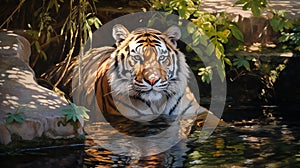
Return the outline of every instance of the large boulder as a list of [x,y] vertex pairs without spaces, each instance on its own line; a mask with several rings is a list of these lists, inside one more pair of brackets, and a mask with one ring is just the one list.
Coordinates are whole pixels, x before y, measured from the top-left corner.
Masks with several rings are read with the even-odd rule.
[[[67,139],[76,137],[83,133],[82,128],[79,124],[66,123],[65,117],[61,112],[62,110],[71,108],[67,102],[67,101],[62,98],[54,92],[37,84],[33,70],[29,67],[29,59],[31,52],[30,47],[30,43],[23,37],[13,33],[5,31],[0,32],[0,144],[6,145],[13,141],[15,136],[18,141],[38,139],[40,137],[52,139]],[[24,115],[24,122],[15,122],[7,123],[6,120],[9,114],[15,114],[17,113]]]

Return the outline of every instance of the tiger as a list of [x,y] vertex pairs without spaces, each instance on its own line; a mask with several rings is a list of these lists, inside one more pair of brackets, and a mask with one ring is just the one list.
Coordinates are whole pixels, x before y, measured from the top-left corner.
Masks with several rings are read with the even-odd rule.
[[[130,32],[126,27],[120,24],[115,24],[112,29],[112,36],[115,41],[115,45],[111,47],[106,46],[92,49],[85,53],[81,60],[77,57],[71,64],[71,69],[75,71],[71,77],[65,77],[64,81],[65,85],[70,85],[72,77],[73,94],[73,101],[87,105],[95,104],[95,106],[91,107],[93,111],[100,111],[110,122],[120,117],[127,120],[147,122],[163,116],[165,117],[170,116],[199,116],[200,120],[204,121],[209,114],[213,122],[219,122],[219,118],[213,115],[213,113],[199,105],[188,83],[191,73],[186,62],[185,55],[178,49],[177,45],[178,41],[181,37],[181,29],[177,26],[171,26],[164,32],[154,29],[145,27],[136,29]],[[89,117],[95,121],[99,121],[99,115]],[[79,68],[74,68],[76,64]],[[58,71],[54,70],[52,74]]]

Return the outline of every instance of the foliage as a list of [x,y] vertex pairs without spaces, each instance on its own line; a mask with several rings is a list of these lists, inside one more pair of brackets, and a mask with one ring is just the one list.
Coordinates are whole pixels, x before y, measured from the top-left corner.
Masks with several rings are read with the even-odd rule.
[[293,26],[291,21],[290,20],[286,18],[286,14],[285,11],[281,10],[276,10],[270,7],[267,1],[268,0],[239,0],[235,2],[235,5],[243,5],[242,8],[244,10],[249,10],[249,8],[252,12],[253,16],[257,17],[261,16],[261,10],[265,10],[271,13],[272,14],[272,18],[269,19],[270,24],[272,28],[275,32],[279,31],[281,32],[285,30],[285,29],[289,29]]
[[227,71],[227,73],[230,77],[229,78],[232,82],[238,79],[243,76],[249,76],[253,77],[259,81],[262,85],[261,91],[259,97],[262,100],[267,103],[274,97],[274,86],[277,81],[280,74],[286,67],[286,60],[284,59],[280,63],[274,64],[270,64],[270,58],[266,57],[254,56],[246,56],[242,55],[244,56],[235,56],[233,63],[234,64],[239,68],[230,67],[230,70]]
[[[225,13],[221,13],[217,15],[212,14],[204,11],[199,10],[200,4],[201,6],[201,1],[195,0],[168,0],[164,1],[154,0],[149,0],[152,4],[152,8],[163,11],[169,13],[177,14],[180,19],[190,20],[193,24],[187,24],[187,30],[183,30],[183,38],[186,36],[185,33],[190,34],[193,40],[192,44],[188,44],[190,48],[194,50],[198,53],[202,53],[210,57],[216,57],[215,62],[218,61],[222,63],[220,68],[217,63],[211,63],[209,67],[204,68],[200,67],[198,68],[199,74],[203,82],[209,83],[211,81],[213,72],[216,71],[221,79],[224,80],[225,78],[225,63],[232,66],[230,59],[226,58],[224,46],[232,37],[240,41],[244,41],[243,35],[235,23],[229,21],[228,17]],[[196,54],[192,59],[195,60],[201,61]],[[198,45],[204,46],[205,51],[199,49]]]
[[[275,10],[269,5],[267,0],[239,0],[235,2],[235,5],[243,5],[242,9],[247,10],[251,9],[252,13],[255,17],[259,17],[261,14],[261,10],[265,10],[270,13],[271,18],[268,20],[270,25],[274,32],[280,32],[279,42],[284,44],[283,45],[282,49],[290,48],[295,51],[300,51],[300,28],[299,23],[295,23],[290,19],[288,19],[286,12],[283,10]],[[254,59],[243,60],[239,59],[242,57],[238,57],[234,60],[239,61],[235,63],[238,67],[244,66],[247,70],[249,75],[256,76],[260,80],[264,87],[261,91],[261,98],[268,102],[268,99],[274,97],[274,85],[278,78],[280,73],[285,69],[285,64],[287,63],[283,62],[272,68],[269,64],[262,64],[258,59]],[[250,60],[254,63],[254,68],[250,69]],[[238,76],[245,73],[242,72],[238,72]],[[255,69],[259,69],[259,71],[255,73]]]
[[[4,20],[0,20],[0,28],[14,29],[15,28],[29,30],[27,32],[31,37],[33,58],[31,64],[32,68],[41,61],[47,61],[49,65],[49,59],[56,63],[65,59],[70,60],[71,56],[78,55],[78,52],[92,35],[92,28],[98,28],[101,24],[100,20],[96,17],[96,9],[95,4],[98,0],[47,0],[38,1],[30,0],[13,0],[4,4],[8,8],[2,8],[2,13],[0,13],[0,18],[7,18]],[[57,48],[57,50],[53,50],[53,46]],[[53,56],[51,58],[47,55]],[[14,8],[13,12],[10,11]]]
[[[225,54],[225,46],[230,42],[239,43],[244,46],[244,39],[243,35],[236,24],[230,21],[227,15],[223,13],[215,14],[211,14],[207,12],[199,10],[202,1],[190,0],[168,0],[162,1],[156,0],[152,0],[152,7],[158,10],[162,10],[168,13],[178,14],[181,19],[186,19],[194,23],[195,26],[188,25],[186,32],[183,29],[183,37],[185,33],[192,34],[192,44],[188,44],[188,47],[193,50],[211,57],[216,56],[216,60],[222,62],[222,68],[213,66],[218,64],[213,63],[213,62],[205,67],[197,65],[198,74],[201,78],[202,82],[209,83],[212,79],[213,73],[217,72],[221,79],[225,79],[225,63],[229,66],[229,70],[227,73],[235,72],[236,75],[230,80],[234,80],[243,75],[247,75],[256,76],[263,85],[264,87],[261,92],[261,98],[266,100],[272,96],[274,87],[273,87],[280,73],[285,68],[284,63],[279,65],[276,67],[269,67],[269,69],[265,71],[262,64],[259,60],[260,59],[249,56],[230,56]],[[280,41],[295,46],[295,50],[300,51],[300,27],[298,26],[293,29],[293,32],[288,32],[294,25],[287,17],[284,11],[275,10],[270,7],[267,0],[236,0],[235,5],[241,5],[242,10],[252,10],[253,16],[257,17],[261,16],[261,11],[264,10],[268,11],[272,17],[269,20],[269,25],[272,27],[273,31],[281,33]],[[204,61],[202,56],[199,60],[199,56],[195,55],[191,59],[196,62]],[[200,47],[196,47],[200,45],[204,46],[201,51]]]
[[280,36],[279,41],[286,44],[286,47],[294,46],[291,48],[294,49],[294,50],[299,52],[300,50],[300,23],[296,23],[294,27],[291,32],[282,32],[281,34],[281,38]]
[[238,68],[243,67],[248,71],[251,71],[250,66],[250,65],[249,61],[253,59],[252,57],[248,56],[249,57],[243,56],[238,56],[232,61],[234,61],[233,64],[234,65]]
[[274,85],[278,78],[280,74],[286,67],[287,66],[283,63],[282,63],[280,64],[279,64],[275,67],[271,69],[264,74],[261,74],[260,77],[262,83],[264,84],[265,88],[262,88],[261,93],[261,98],[264,99],[265,102],[268,102],[268,99],[272,98],[274,95]]
[[279,10],[270,9],[271,13],[272,11],[273,16],[269,21],[272,28],[275,32],[279,32],[277,31],[283,32],[285,30],[291,29],[293,26],[292,22],[288,19],[287,19],[285,11]]
[[79,121],[82,127],[84,124],[84,120],[88,120],[89,119],[89,115],[86,113],[90,111],[89,110],[82,106],[77,106],[73,103],[71,103],[71,108],[69,109],[64,109],[60,112],[66,116],[66,120],[67,122],[72,121],[73,123],[77,123],[75,122]]
[[[300,31],[299,24],[297,24],[293,23],[293,21],[287,18],[287,13],[283,10],[276,10],[272,8],[269,6],[267,1],[265,0],[239,0],[235,2],[235,5],[239,5],[241,4],[243,5],[242,10],[247,10],[251,9],[252,12],[254,16],[259,17],[261,14],[261,10],[263,9],[267,11],[271,14],[271,18],[268,20],[270,25],[275,32],[280,32],[281,37],[279,38],[279,42],[284,43],[288,42],[289,46],[290,45],[294,47],[292,49],[296,51],[300,51],[300,36],[299,29]],[[287,48],[286,44],[284,49]],[[289,31],[292,30],[292,32]]]
[[22,111],[23,108],[27,106],[25,105],[26,106],[22,105],[20,106],[19,106],[15,112],[16,113],[9,113],[6,117],[6,123],[8,124],[12,124],[10,123],[16,122],[21,124],[24,123],[24,122],[26,118],[26,117]]
[[268,4],[267,0],[237,0],[235,3],[235,5],[243,5],[242,8],[244,10],[248,10],[250,9],[255,17],[259,17],[261,15],[261,11],[262,9],[266,9],[268,5]]
[[19,113],[9,113],[6,118],[6,123],[9,124],[15,122],[22,124],[25,120],[25,115],[21,112],[17,112]]
[[198,75],[201,76],[201,79],[203,82],[210,83],[210,82],[212,79],[213,72],[212,71],[210,66],[203,68],[199,68],[199,71]]

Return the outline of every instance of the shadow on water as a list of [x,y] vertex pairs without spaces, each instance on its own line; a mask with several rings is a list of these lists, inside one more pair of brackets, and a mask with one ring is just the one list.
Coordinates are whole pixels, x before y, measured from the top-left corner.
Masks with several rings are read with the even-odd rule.
[[[167,151],[157,155],[136,159],[121,155],[117,155],[107,150],[98,147],[87,137],[85,147],[81,145],[70,146],[66,147],[38,149],[0,155],[0,163],[1,167],[99,167],[195,167],[277,167],[300,167],[300,133],[300,125],[297,118],[299,110],[287,110],[276,107],[246,108],[240,107],[238,108],[229,108],[224,112],[223,117],[225,121],[229,121],[230,126],[226,127],[218,127],[210,137],[203,142],[198,142],[197,140],[201,130],[200,128],[195,127],[188,139],[182,141]],[[153,129],[158,129],[154,125]]]

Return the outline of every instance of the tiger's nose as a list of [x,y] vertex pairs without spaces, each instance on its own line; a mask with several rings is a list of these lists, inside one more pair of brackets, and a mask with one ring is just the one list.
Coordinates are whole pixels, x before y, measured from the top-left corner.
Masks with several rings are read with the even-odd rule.
[[159,77],[155,76],[151,76],[149,77],[144,79],[146,82],[153,86],[156,82],[157,84],[157,82],[159,79]]

